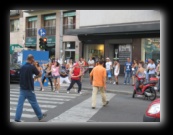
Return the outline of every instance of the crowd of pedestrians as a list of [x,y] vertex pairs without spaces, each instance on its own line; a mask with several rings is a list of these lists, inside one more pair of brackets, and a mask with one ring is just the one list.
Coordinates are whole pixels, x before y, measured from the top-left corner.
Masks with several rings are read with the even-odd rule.
[[[27,63],[21,67],[20,86],[20,93],[17,107],[16,111],[15,120],[16,122],[20,122],[20,120],[22,113],[23,106],[25,99],[28,99],[36,114],[40,122],[47,114],[42,113],[40,108],[37,102],[34,91],[34,81],[38,81],[40,85],[40,91],[45,91],[44,87],[44,83],[47,77],[51,86],[51,90],[54,92],[59,93],[60,91],[61,84],[65,82],[69,84],[69,86],[67,89],[67,95],[74,86],[75,82],[78,86],[78,90],[76,90],[77,93],[82,94],[82,81],[84,74],[89,73],[90,78],[90,82],[93,89],[92,94],[92,98],[91,105],[92,109],[96,109],[96,100],[97,92],[100,91],[102,98],[103,107],[110,103],[107,100],[105,91],[106,89],[106,82],[115,85],[119,85],[118,77],[120,73],[120,64],[118,60],[111,61],[108,56],[105,61],[103,60],[95,61],[92,57],[87,61],[83,58],[81,58],[77,61],[73,62],[72,58],[66,63],[62,63],[60,64],[58,60],[52,59],[49,63],[40,65],[38,61],[34,61],[34,56],[28,54]],[[157,61],[157,67],[153,59],[147,59],[145,62],[136,60],[131,61],[128,57],[127,60],[124,64],[124,85],[131,84],[133,87],[136,81],[134,76],[138,75],[138,77],[145,77],[147,83],[151,77],[156,74],[160,77],[160,61]],[[160,78],[159,80],[158,90],[160,91]],[[132,82],[129,81],[132,79]],[[35,76],[32,75],[35,74]]]
[[[97,66],[99,65],[99,61],[95,61],[91,56],[87,62],[84,58],[80,58],[79,61],[74,62],[71,58],[67,63],[60,64],[60,63],[54,59],[51,60],[51,62],[42,65],[43,67],[42,69],[38,62],[35,65],[40,72],[45,74],[41,82],[41,77],[37,78],[35,76],[35,80],[36,78],[40,84],[40,90],[44,92],[44,82],[47,77],[49,81],[53,92],[59,93],[60,87],[61,84],[65,82],[69,84],[70,85],[68,91],[67,89],[67,93],[69,93],[69,91],[76,82],[79,88],[78,92],[81,93],[82,85],[82,80],[84,76],[84,74],[90,74],[93,69]],[[157,67],[155,61],[152,59],[148,59],[144,62],[140,60],[135,60],[131,61],[130,58],[127,58],[127,61],[122,65],[124,70],[124,85],[130,85],[134,86],[134,85],[136,81],[136,75],[143,77],[145,77],[146,82],[148,82],[150,78],[154,75],[160,75],[160,61],[157,61]],[[99,60],[103,62],[103,66],[106,70],[106,83],[114,84],[115,85],[119,85],[119,82],[118,77],[120,73],[120,64],[118,59],[111,61],[109,57],[108,57],[104,60]]]

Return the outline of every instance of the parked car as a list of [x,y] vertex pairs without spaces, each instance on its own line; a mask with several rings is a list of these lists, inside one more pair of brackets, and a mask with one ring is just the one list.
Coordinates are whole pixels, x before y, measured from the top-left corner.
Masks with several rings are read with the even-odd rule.
[[19,82],[20,80],[20,67],[22,67],[18,64],[13,64],[11,65],[10,66],[10,83],[15,82]]
[[154,100],[148,107],[143,117],[143,122],[160,122],[160,98],[158,98]]

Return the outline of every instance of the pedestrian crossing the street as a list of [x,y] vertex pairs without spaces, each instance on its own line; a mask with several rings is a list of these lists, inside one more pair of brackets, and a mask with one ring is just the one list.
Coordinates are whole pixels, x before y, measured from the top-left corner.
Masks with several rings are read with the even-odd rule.
[[[66,111],[60,115],[48,121],[49,122],[67,123],[82,122],[89,122],[90,118],[96,114],[103,106],[102,105],[102,101],[100,97],[100,95],[98,95],[97,98],[97,105],[96,109],[91,109],[91,98],[88,98],[88,99],[73,107]],[[107,97],[107,100],[109,101],[117,94],[110,93],[106,93]]]
[[[39,87],[35,87],[35,92],[37,99],[39,105],[43,113],[44,113],[51,109],[55,108],[59,105],[63,105],[64,103],[76,98],[81,95],[77,93],[72,89],[69,94],[67,94],[65,89],[62,90],[61,88],[60,93],[56,93],[51,91],[51,87],[49,86],[47,87],[45,87],[45,91],[40,91],[40,89]],[[17,104],[18,104],[19,91],[19,87],[15,87],[17,88],[11,88],[10,91],[10,122],[14,122],[15,113]],[[36,117],[36,115],[30,104],[26,99],[23,107],[22,120],[24,122],[28,120]],[[88,91],[82,90],[82,95],[86,94],[87,92]]]

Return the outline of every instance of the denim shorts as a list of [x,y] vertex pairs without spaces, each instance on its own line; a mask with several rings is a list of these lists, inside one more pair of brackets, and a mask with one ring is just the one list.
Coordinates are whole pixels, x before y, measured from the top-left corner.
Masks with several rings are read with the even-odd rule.
[[57,76],[53,75],[53,77],[52,75],[53,79],[61,78],[60,77],[60,75]]

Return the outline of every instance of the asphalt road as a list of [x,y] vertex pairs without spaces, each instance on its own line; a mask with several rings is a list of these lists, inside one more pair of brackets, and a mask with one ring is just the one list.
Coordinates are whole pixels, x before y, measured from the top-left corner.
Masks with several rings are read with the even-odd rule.
[[[143,116],[147,107],[151,102],[151,101],[145,99],[145,100],[141,97],[132,98],[131,94],[127,94],[115,93],[107,92],[107,97],[110,102],[109,103],[106,107],[103,107],[102,104],[101,100],[101,96],[98,92],[96,109],[91,109],[91,99],[92,91],[90,90],[82,90],[82,95],[81,95],[77,93],[72,89],[69,94],[67,94],[65,89],[61,89],[59,94],[52,92],[51,93],[50,87],[46,88],[44,92],[39,91],[39,87],[35,87],[35,91],[38,101],[39,104],[43,112],[45,112],[49,115],[45,118],[45,122],[72,123],[77,122],[98,122],[96,123],[103,122],[142,122],[143,120]],[[10,87],[10,122],[13,122],[19,93],[19,85],[17,84],[11,84]],[[26,101],[24,105],[24,107],[22,117],[22,121],[25,122],[38,122],[38,120],[29,103]]]

